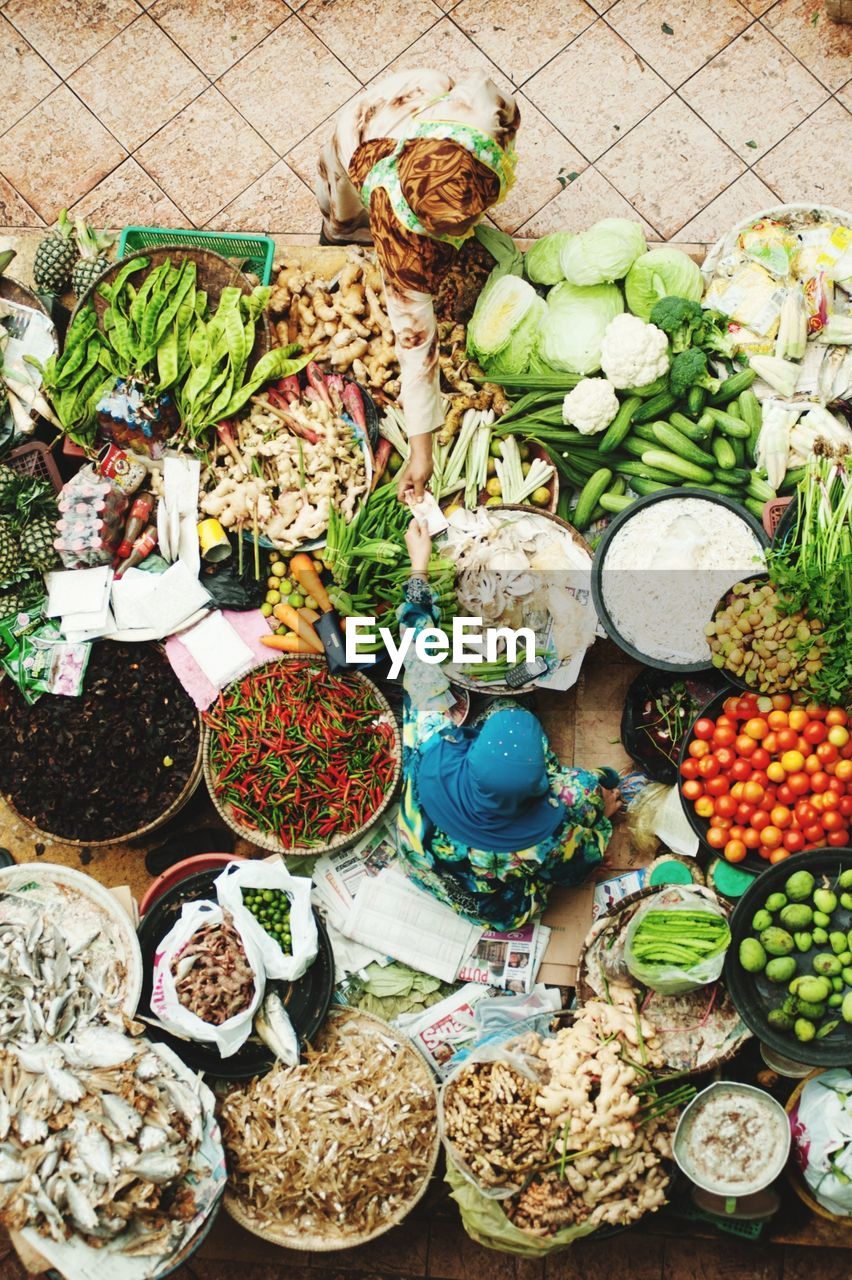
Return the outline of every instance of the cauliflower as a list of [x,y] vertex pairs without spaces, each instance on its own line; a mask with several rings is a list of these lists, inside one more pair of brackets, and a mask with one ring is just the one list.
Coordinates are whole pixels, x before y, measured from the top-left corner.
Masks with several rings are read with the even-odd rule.
[[601,351],[601,367],[616,389],[642,388],[666,374],[669,368],[668,337],[661,329],[630,314],[624,313],[615,317],[608,325],[604,334]]
[[563,403],[563,421],[567,424],[573,425],[581,434],[590,435],[605,431],[618,412],[619,404],[612,382],[604,378],[583,378],[565,397]]

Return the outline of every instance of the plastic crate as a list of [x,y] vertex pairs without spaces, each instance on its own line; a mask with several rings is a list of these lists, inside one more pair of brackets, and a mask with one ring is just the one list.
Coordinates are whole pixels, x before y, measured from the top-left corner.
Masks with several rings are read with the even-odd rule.
[[781,497],[773,499],[766,503],[764,507],[762,523],[768,536],[773,537],[785,511],[792,501],[792,497]]
[[232,233],[189,230],[177,230],[153,227],[127,226],[122,231],[119,244],[118,257],[122,258],[142,249],[176,244],[211,250],[227,258],[236,260],[247,271],[259,276],[262,284],[268,284],[271,278],[275,248],[274,240],[268,236],[251,233]]
[[59,471],[48,446],[38,441],[33,441],[13,449],[3,462],[18,474],[49,481],[57,493],[61,490],[63,484]]

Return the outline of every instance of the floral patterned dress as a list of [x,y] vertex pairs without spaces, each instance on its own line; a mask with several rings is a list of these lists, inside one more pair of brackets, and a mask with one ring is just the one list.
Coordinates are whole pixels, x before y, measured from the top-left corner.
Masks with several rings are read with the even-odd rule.
[[[448,712],[453,700],[448,679],[440,667],[418,661],[412,642],[404,663],[403,790],[399,813],[400,855],[410,877],[466,918],[500,930],[516,929],[543,911],[552,885],[573,886],[581,884],[602,860],[613,829],[604,812],[604,801],[598,773],[561,765],[549,747],[545,753],[552,797],[566,806],[565,819],[552,836],[523,850],[497,852],[464,846],[436,828],[419,805],[417,779],[421,748],[436,734],[451,737],[458,732]],[[416,631],[437,625],[437,609],[425,598],[426,592],[409,590],[398,614],[400,628],[411,627]],[[504,700],[491,705],[485,715],[508,703]]]

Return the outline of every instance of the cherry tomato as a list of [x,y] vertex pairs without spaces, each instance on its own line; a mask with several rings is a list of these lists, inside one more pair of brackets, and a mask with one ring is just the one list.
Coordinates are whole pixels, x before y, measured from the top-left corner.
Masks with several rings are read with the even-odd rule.
[[808,794],[810,790],[810,778],[803,770],[789,775],[786,780],[786,785],[795,796],[802,796]]
[[789,808],[782,804],[773,807],[770,813],[771,822],[773,826],[783,830],[790,826],[793,820],[793,814]]
[[852,817],[852,795],[845,795],[841,797],[840,808],[840,813],[846,818]]
[[743,781],[739,780],[734,783],[731,787],[731,794],[739,803],[743,797],[743,791],[745,784]]
[[770,825],[770,814],[764,809],[757,809],[751,819],[751,824],[752,828],[760,832]]
[[822,765],[824,765],[835,762],[839,759],[839,751],[837,745],[829,741],[820,743],[817,747],[814,753]]
[[821,822],[804,827],[802,833],[807,844],[811,846],[819,846],[822,842],[824,838],[824,830]]
[[715,798],[714,807],[716,817],[731,818],[737,813],[738,808],[736,800],[729,794],[722,794]]
[[804,847],[804,838],[801,832],[793,829],[789,829],[784,832],[783,841],[783,847],[788,851],[792,853],[801,851]]
[[704,756],[709,754],[711,750],[709,741],[700,739],[695,739],[689,743],[688,754],[697,759],[701,759]]
[[718,716],[715,723],[717,729],[732,728],[736,733],[738,725],[738,721],[730,716],[723,714]]
[[852,782],[852,760],[847,759],[843,759],[837,763],[835,774],[837,778],[845,783]]
[[804,771],[809,775],[819,772],[822,768],[821,762],[816,754],[811,754],[806,757],[804,767]]
[[804,707],[798,706],[793,706],[789,712],[788,717],[788,721],[790,728],[798,734],[805,727],[809,720],[808,714]]
[[749,850],[758,850],[761,844],[761,837],[759,833],[749,826],[746,830],[742,838],[744,843]]
[[733,824],[729,830],[729,839],[733,839],[742,840],[746,829],[742,824]]
[[825,719],[828,709],[823,705],[813,700],[809,700],[805,706],[805,710],[811,721],[821,721]]
[[737,752],[742,758],[749,758],[757,749],[757,741],[754,739],[744,734],[737,735],[734,746]]
[[774,851],[769,849],[761,845],[758,849],[758,853],[760,857],[768,861],[769,861]]
[[761,770],[754,769],[750,775],[748,781],[755,782],[764,787],[767,787],[769,783],[769,779],[767,774]]
[[767,777],[773,782],[778,783],[783,783],[787,777],[786,771],[780,761],[771,761],[766,770]]
[[730,784],[728,780],[725,776],[720,775],[709,778],[706,782],[706,793],[711,796],[716,797],[721,797],[727,794],[730,788]]
[[698,769],[699,777],[706,779],[716,777],[720,772],[720,766],[719,762],[713,754],[706,754],[698,760]]
[[771,824],[763,828],[761,833],[763,846],[772,849],[779,847],[782,843],[783,839],[783,832],[776,826]]
[[717,725],[711,740],[714,747],[729,748],[735,740],[736,736],[736,731],[734,727]]
[[729,697],[723,701],[723,712],[725,716],[735,721],[740,718],[738,713],[739,703],[739,698],[735,697]]
[[850,734],[847,727],[839,725],[833,725],[828,732],[828,741],[835,747],[840,748],[845,747],[850,740]]
[[820,771],[811,775],[811,791],[816,794],[821,794],[829,789],[831,779],[827,773]]
[[781,847],[772,850],[769,856],[769,860],[772,865],[774,865],[784,860],[790,856],[790,852],[785,848]]
[[757,715],[758,707],[758,700],[756,695],[752,694],[746,694],[738,699],[738,709],[737,713],[740,719],[746,720]]
[[776,793],[777,799],[780,805],[785,806],[789,806],[795,804],[795,794],[786,783],[779,786]]
[[767,722],[771,730],[780,730],[786,728],[788,724],[788,717],[786,711],[782,710],[773,710],[767,716]]
[[728,834],[725,829],[714,825],[709,828],[705,837],[707,844],[712,848],[719,849],[723,849],[728,839]]
[[824,718],[828,726],[846,725],[848,721],[848,717],[846,711],[838,707],[834,707],[829,710]]
[[744,825],[749,825],[753,816],[756,811],[756,806],[752,804],[740,803],[736,809],[736,818],[738,822]]
[[713,736],[716,726],[714,721],[706,717],[702,717],[697,720],[694,725],[692,731],[694,737],[703,740],[709,740]]
[[792,697],[788,694],[776,694],[771,697],[772,705],[774,709],[788,711],[792,704]]
[[818,813],[815,807],[807,801],[800,801],[795,805],[794,815],[799,824],[804,827],[814,823],[817,819]]
[[699,779],[685,781],[682,786],[682,792],[685,798],[690,801],[695,801],[704,794],[704,785]]
[[822,810],[824,813],[829,811],[838,809],[840,805],[841,796],[836,790],[831,787],[821,794]]
[[702,818],[709,818],[713,816],[713,808],[714,802],[712,797],[704,795],[697,799],[694,803],[695,813]]
[[733,818],[727,817],[722,817],[717,815],[712,818],[713,824],[714,825],[729,831],[733,824]]
[[778,750],[785,751],[796,748],[799,736],[797,732],[791,728],[788,728],[777,731]]
[[758,741],[765,737],[769,729],[767,721],[761,717],[755,717],[748,720],[743,727],[743,732],[748,736]]
[[781,757],[780,762],[786,773],[791,773],[801,771],[805,763],[805,758],[801,752],[797,750],[788,750],[783,753]]
[[755,769],[766,770],[771,761],[771,754],[761,745],[750,757],[752,765]]
[[827,844],[832,847],[844,847],[848,844],[849,837],[848,828],[830,832],[827,837]]
[[823,742],[828,735],[828,730],[824,723],[820,720],[813,719],[803,728],[802,735],[809,744],[817,744]]
[[687,779],[695,779],[698,775],[698,761],[691,757],[686,757],[680,767],[680,772],[683,777]]
[[724,845],[724,856],[726,860],[732,863],[737,863],[743,861],[747,854],[747,849],[745,843],[740,839],[731,839]]
[[829,833],[845,828],[845,821],[842,815],[838,812],[834,810],[830,810],[823,815],[822,824],[825,831]]
[[730,769],[730,774],[735,782],[743,782],[749,778],[752,771],[750,763],[746,760],[740,759],[736,759]]
[[744,783],[742,798],[746,803],[754,805],[760,805],[765,796],[765,789],[760,783],[751,781]]
[[778,752],[779,748],[777,738],[777,731],[771,730],[763,740],[761,746],[772,756]]
[[725,771],[729,770],[737,758],[734,751],[729,747],[723,747],[716,748],[713,754],[718,761],[721,769]]

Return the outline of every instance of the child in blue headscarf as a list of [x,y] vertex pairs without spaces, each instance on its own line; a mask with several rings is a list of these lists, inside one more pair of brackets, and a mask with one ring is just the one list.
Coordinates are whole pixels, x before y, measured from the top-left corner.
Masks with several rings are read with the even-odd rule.
[[[411,877],[465,917],[503,931],[519,927],[544,910],[551,885],[579,885],[601,861],[613,829],[609,819],[620,803],[610,789],[618,786],[618,775],[609,769],[594,773],[561,765],[549,747],[541,725],[531,712],[506,699],[496,701],[470,728],[457,728],[446,710],[448,679],[439,666],[421,663],[411,645],[406,659],[403,742],[404,787],[399,816],[402,858]],[[438,618],[427,578],[431,540],[424,527],[414,520],[406,537],[413,569],[399,614],[400,627],[435,627]]]

